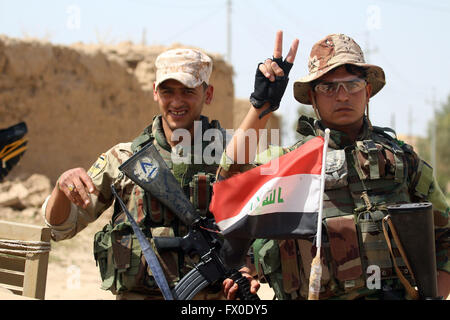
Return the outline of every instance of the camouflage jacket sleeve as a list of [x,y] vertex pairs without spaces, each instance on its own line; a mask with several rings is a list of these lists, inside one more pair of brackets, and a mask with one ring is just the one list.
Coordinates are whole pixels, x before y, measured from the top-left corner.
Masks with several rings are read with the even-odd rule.
[[264,164],[287,153],[289,150],[280,146],[270,145],[269,145],[268,149],[256,155],[255,160],[255,164],[260,165]]
[[288,151],[283,148],[279,146],[271,145],[266,150],[256,155],[254,161],[249,164],[245,164],[233,163],[233,160],[228,157],[225,151],[223,152],[217,173],[217,177],[218,181],[226,179],[236,174],[244,172],[253,168],[257,166],[268,162],[286,153]]
[[450,208],[445,196],[439,186],[434,176],[432,168],[413,151],[409,149],[410,153],[409,161],[410,193],[413,201],[428,201],[432,203],[433,207],[434,222],[435,226],[436,248],[436,253],[437,269],[450,272],[449,252],[450,248],[449,214]]
[[[88,171],[88,175],[90,176],[96,189],[94,193],[90,194],[90,205],[85,209],[78,207],[72,203],[70,213],[68,218],[63,224],[55,226],[51,225],[46,220],[45,222],[52,230],[52,238],[56,241],[71,238],[86,227],[90,223],[96,220],[104,211],[110,207],[113,202],[113,196],[111,190],[111,186],[113,183],[118,190],[125,190],[127,185],[131,184],[130,180],[123,177],[118,168],[121,164],[129,158],[131,154],[131,143],[120,143],[101,155]],[[45,211],[47,200],[43,206],[43,213]]]

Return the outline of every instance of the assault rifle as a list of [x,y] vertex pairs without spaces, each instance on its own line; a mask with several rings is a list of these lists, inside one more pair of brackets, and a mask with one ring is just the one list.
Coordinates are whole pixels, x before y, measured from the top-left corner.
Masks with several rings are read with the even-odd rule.
[[239,286],[237,296],[242,300],[259,300],[258,296],[250,293],[250,283],[237,269],[227,267],[221,256],[221,249],[223,244],[214,221],[201,216],[195,209],[184,193],[179,184],[153,144],[148,144],[119,167],[124,174],[142,188],[156,198],[174,213],[183,223],[189,227],[189,233],[183,237],[157,237],[153,239],[158,250],[171,249],[181,249],[185,254],[199,256],[199,261],[191,271],[182,278],[172,291],[173,298],[177,300],[189,300],[208,285],[218,283],[229,277]]

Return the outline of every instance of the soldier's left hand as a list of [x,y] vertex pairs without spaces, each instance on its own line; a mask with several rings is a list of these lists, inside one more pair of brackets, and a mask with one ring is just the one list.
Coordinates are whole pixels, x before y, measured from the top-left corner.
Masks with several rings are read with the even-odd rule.
[[273,54],[273,59],[266,59],[266,61],[258,66],[259,71],[270,81],[273,82],[276,80],[276,77],[287,77],[294,62],[297,52],[299,44],[299,40],[295,38],[292,43],[289,51],[284,61],[282,59],[283,32],[280,29],[276,34],[275,44]]
[[265,63],[260,63],[258,66],[255,77],[254,90],[250,97],[250,102],[255,108],[259,109],[264,107],[266,109],[258,116],[261,118],[265,115],[278,109],[289,80],[288,75],[293,65],[299,44],[298,38],[293,41],[285,60],[282,57],[282,52],[283,34],[281,30],[276,33],[276,36],[274,50],[272,59],[266,59]]

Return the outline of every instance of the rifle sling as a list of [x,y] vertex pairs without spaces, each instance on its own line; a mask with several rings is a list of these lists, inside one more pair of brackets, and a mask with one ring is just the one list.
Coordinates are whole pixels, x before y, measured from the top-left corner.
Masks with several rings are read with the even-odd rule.
[[388,214],[383,220],[382,226],[384,235],[388,246],[390,251],[395,270],[399,279],[412,299],[417,300],[419,299],[419,294],[417,290],[412,286],[402,273],[398,267],[393,251],[391,243],[386,226],[386,222],[388,224],[392,234],[394,240],[397,245],[399,251],[409,271],[414,279],[414,275],[413,273],[405,252],[399,238],[395,228]]
[[127,209],[125,205],[115,189],[113,185],[111,187],[113,195],[115,196],[120,205],[122,209],[125,213],[141,246],[142,252],[146,260],[156,282],[166,300],[174,300],[173,296],[168,284],[162,268],[157,257],[150,244],[143,233],[138,226],[136,222]]

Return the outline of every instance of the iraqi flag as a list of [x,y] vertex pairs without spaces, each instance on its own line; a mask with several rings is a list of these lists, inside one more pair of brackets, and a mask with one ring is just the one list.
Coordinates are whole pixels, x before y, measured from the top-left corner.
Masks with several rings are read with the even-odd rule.
[[[321,175],[324,140],[321,136],[310,140],[300,147],[268,163],[214,184],[213,189],[213,196],[209,210],[214,214],[216,222],[222,233],[226,237],[246,239],[263,238],[275,239],[298,238],[310,238],[316,234],[321,190]],[[271,168],[278,168],[270,174],[266,174]]]
[[316,136],[297,149],[267,163],[240,174],[214,184],[210,210],[214,215],[217,224],[225,239],[222,249],[222,255],[226,264],[232,268],[237,268],[242,265],[249,247],[255,238],[277,239],[300,238],[311,239],[316,235],[321,191],[321,174],[323,158],[324,138]]

